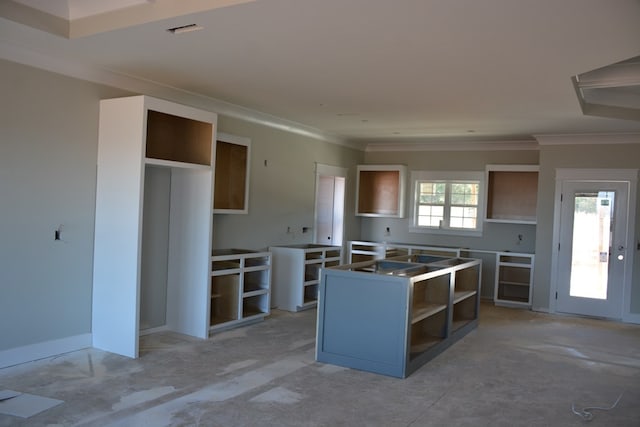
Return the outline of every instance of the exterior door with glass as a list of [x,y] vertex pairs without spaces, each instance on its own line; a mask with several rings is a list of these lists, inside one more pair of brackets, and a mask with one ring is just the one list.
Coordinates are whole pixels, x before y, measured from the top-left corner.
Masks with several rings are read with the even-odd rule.
[[629,183],[613,181],[563,181],[562,186],[562,199],[560,213],[560,230],[556,311],[560,312],[618,319],[622,318],[625,265],[627,258],[627,226]]

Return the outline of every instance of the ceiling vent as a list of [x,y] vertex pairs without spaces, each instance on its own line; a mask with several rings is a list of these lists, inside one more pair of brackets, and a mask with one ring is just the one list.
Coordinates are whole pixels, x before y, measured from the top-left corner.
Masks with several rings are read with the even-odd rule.
[[190,24],[188,25],[180,26],[167,29],[167,31],[173,34],[180,34],[195,31],[201,30],[204,28],[203,27],[196,24]]

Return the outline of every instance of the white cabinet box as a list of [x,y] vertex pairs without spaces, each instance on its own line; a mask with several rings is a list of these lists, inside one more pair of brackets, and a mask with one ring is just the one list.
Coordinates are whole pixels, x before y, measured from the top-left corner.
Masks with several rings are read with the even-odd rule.
[[[213,113],[145,96],[101,100],[99,124],[93,280],[92,329],[94,347],[131,357],[137,357],[140,329],[141,295],[148,286],[163,285],[167,303],[161,306],[165,329],[202,338],[208,337],[208,291],[210,275],[212,190],[215,128],[218,117]],[[161,215],[165,226],[158,235],[163,235],[165,249],[157,254],[153,245],[145,243],[142,226],[154,222]],[[169,200],[163,213],[144,208],[145,191],[161,193]],[[166,186],[155,186],[154,181],[145,181],[145,169],[158,168],[171,175]],[[149,280],[143,266],[150,266],[161,280]]]
[[273,302],[276,308],[293,312],[315,307],[317,304],[320,268],[341,265],[341,247],[335,246],[327,246],[315,244],[300,244],[302,245],[279,246],[273,246],[269,248],[273,258],[273,264],[272,268],[273,274]]
[[213,251],[211,276],[211,284],[210,325],[212,331],[221,329],[225,329],[262,320],[270,313],[271,252],[263,252],[240,249],[222,249]]
[[495,305],[518,306],[530,307],[531,303],[534,261],[534,255],[525,253],[499,252],[496,255],[496,278],[494,296]]

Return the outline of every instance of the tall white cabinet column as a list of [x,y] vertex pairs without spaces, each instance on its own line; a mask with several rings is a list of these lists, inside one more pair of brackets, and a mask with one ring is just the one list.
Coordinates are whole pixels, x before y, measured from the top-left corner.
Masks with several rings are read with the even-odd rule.
[[154,212],[143,212],[145,181],[145,168],[169,168],[171,185],[166,189],[169,200],[169,237],[167,256],[150,262],[166,270],[166,329],[201,338],[208,337],[211,240],[211,224],[215,129],[217,122],[216,114],[145,96],[101,100],[100,107],[94,257],[92,328],[94,347],[130,357],[138,357],[141,283],[144,279],[141,268],[143,219]]

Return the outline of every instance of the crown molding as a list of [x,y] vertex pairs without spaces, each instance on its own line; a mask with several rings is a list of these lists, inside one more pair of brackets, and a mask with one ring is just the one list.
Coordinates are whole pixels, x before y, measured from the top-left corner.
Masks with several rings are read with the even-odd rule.
[[142,94],[191,106],[216,113],[221,116],[234,118],[280,130],[362,151],[361,144],[340,137],[299,123],[193,92],[162,84],[154,81],[142,79],[91,66],[65,58],[57,58],[17,46],[5,41],[0,41],[0,58],[6,60],[41,69],[74,78],[108,86],[138,94]]
[[365,152],[408,152],[431,151],[502,151],[539,150],[538,143],[534,140],[508,140],[506,141],[465,141],[433,142],[390,142],[380,143],[374,142],[366,145]]
[[[164,20],[236,5],[257,0],[181,0],[180,2],[170,1],[144,0],[143,2],[122,5],[112,4],[103,0],[99,3],[95,0],[91,3],[86,0],[68,0],[55,2],[48,0],[47,7],[37,8],[12,0],[0,0],[0,16],[45,32],[70,39],[84,37],[100,33],[137,25]],[[67,13],[62,16],[60,12],[65,9]]]
[[7,19],[26,26],[58,36],[67,38],[70,30],[70,24],[68,20],[59,17],[10,0],[0,1],[0,17]]
[[534,135],[540,146],[555,145],[581,145],[624,144],[640,144],[640,133],[620,133],[606,134],[561,134],[539,135]]

